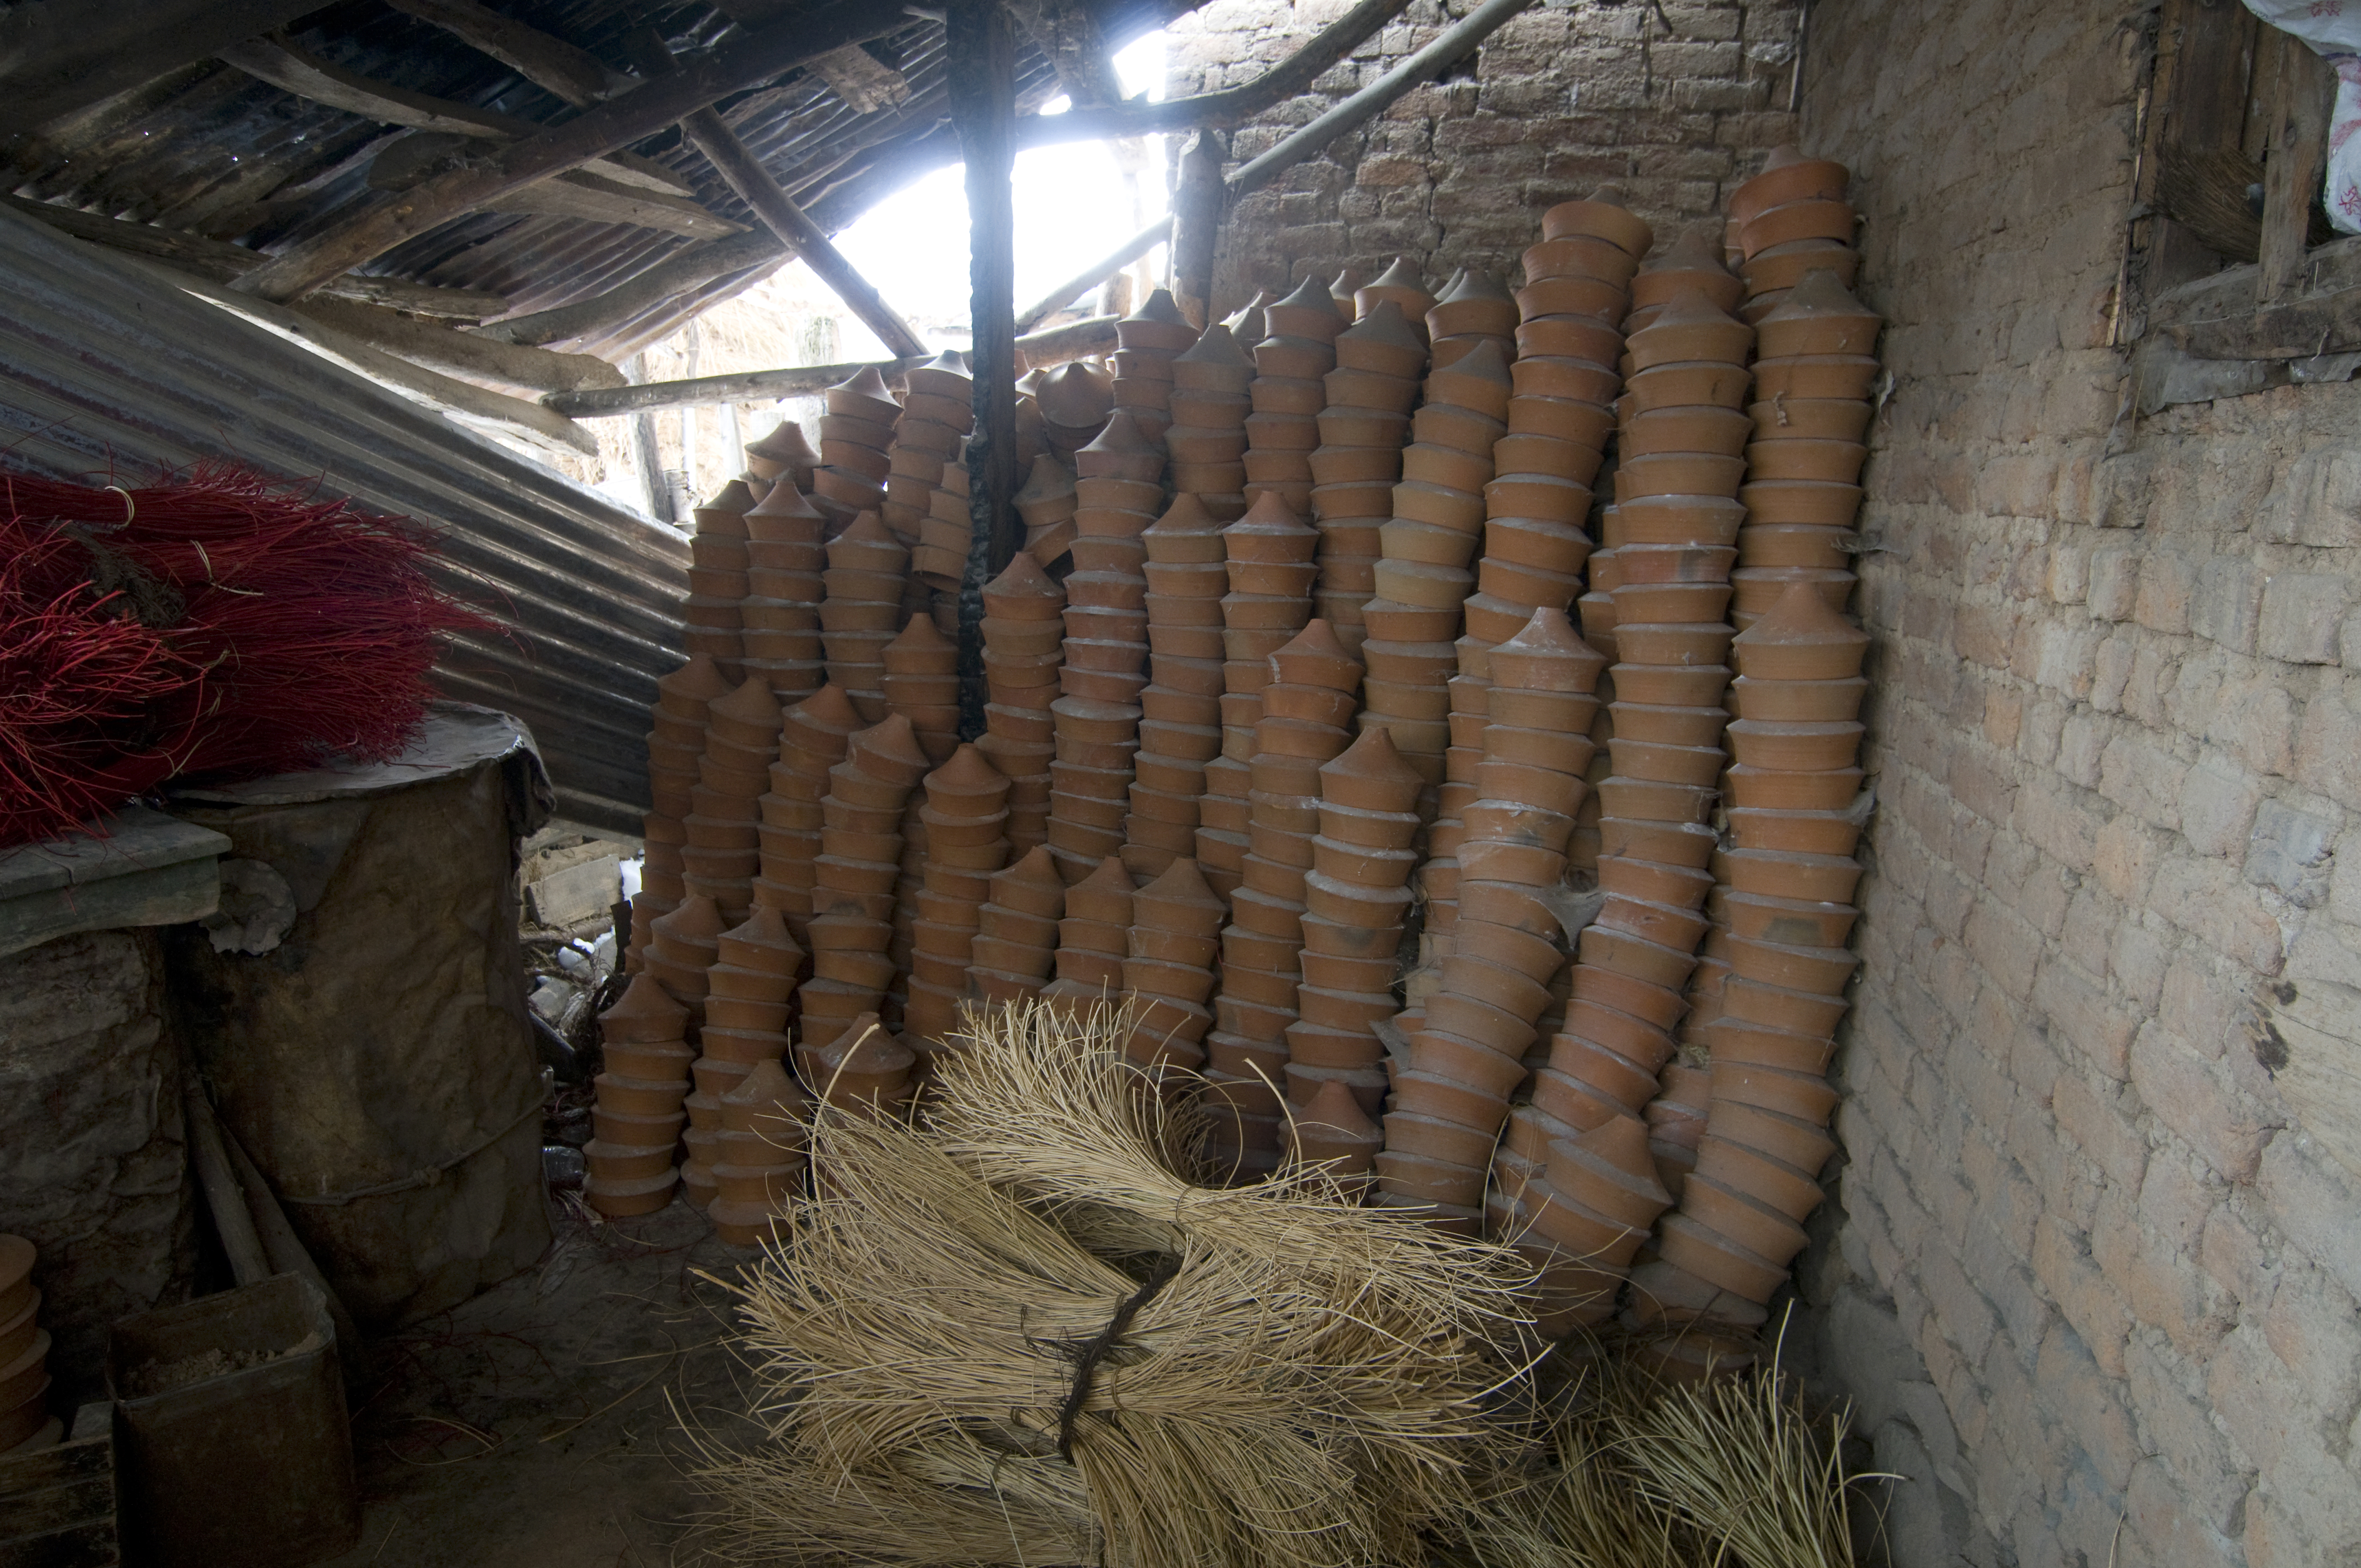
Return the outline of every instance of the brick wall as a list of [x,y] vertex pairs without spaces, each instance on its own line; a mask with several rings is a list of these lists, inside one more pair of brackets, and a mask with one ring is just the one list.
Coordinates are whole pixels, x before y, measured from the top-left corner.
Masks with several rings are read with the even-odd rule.
[[[1725,192],[1757,170],[1763,151],[1794,136],[1791,93],[1799,6],[1792,0],[1666,0],[1663,5],[1546,0],[1505,25],[1446,80],[1412,91],[1379,117],[1240,203],[1226,229],[1215,282],[1218,308],[1234,311],[1261,287],[1282,292],[1307,274],[1331,278],[1346,264],[1375,271],[1400,254],[1422,264],[1433,282],[1471,264],[1507,272],[1538,236],[1539,212],[1612,180],[1659,229],[1718,213]],[[1246,82],[1349,7],[1346,0],[1214,0],[1169,28],[1168,89],[1174,96]],[[1301,95],[1235,135],[1234,156],[1248,159],[1399,62],[1469,9],[1468,0],[1415,0],[1399,19]]]
[[2290,387],[2134,422],[2123,409],[2124,357],[2103,345],[2131,196],[2133,103],[2147,71],[2143,35],[2117,6],[1979,0],[1953,6],[1828,0],[1814,7],[1803,97],[1806,144],[1854,168],[1868,298],[1885,313],[1893,394],[1872,434],[1861,609],[1875,637],[1871,748],[1882,799],[1860,940],[1866,963],[1841,1068],[1846,1169],[1806,1278],[1825,1372],[1857,1394],[1887,1463],[1920,1475],[1894,1519],[1901,1561],[2288,1565],[2361,1563],[2361,845],[2336,855],[2361,797],[2361,385]]

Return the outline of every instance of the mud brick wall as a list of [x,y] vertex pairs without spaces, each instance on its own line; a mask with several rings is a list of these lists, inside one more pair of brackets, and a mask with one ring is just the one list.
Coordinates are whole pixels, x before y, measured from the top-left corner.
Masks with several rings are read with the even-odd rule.
[[[1763,152],[1795,135],[1790,102],[1800,8],[1795,0],[1666,0],[1662,4],[1546,0],[1509,22],[1444,81],[1414,90],[1377,118],[1238,204],[1225,232],[1214,285],[1218,308],[1234,311],[1259,288],[1282,292],[1308,274],[1332,278],[1347,264],[1373,272],[1406,254],[1438,281],[1461,265],[1508,271],[1537,236],[1540,211],[1613,181],[1667,238],[1682,222],[1718,214],[1727,191],[1759,169]],[[1350,7],[1347,0],[1214,0],[1170,27],[1167,92],[1177,96],[1245,82]],[[1414,0],[1403,15],[1301,95],[1235,134],[1232,153],[1243,162],[1422,48],[1471,6],[1470,0]]]
[[2292,386],[2134,421],[2107,325],[2131,203],[2134,104],[2149,66],[2138,16],[2116,5],[1977,0],[1953,6],[1828,0],[1814,6],[1803,89],[1806,145],[1851,165],[1863,221],[1864,294],[1884,313],[1892,392],[1871,440],[1861,611],[1874,636],[1870,751],[1880,795],[1860,942],[1866,961],[1843,1055],[1845,1168],[1806,1277],[1824,1373],[1856,1394],[1887,1465],[1918,1475],[1893,1519],[1900,1562],[2283,1567],[2361,1562],[2361,384]]

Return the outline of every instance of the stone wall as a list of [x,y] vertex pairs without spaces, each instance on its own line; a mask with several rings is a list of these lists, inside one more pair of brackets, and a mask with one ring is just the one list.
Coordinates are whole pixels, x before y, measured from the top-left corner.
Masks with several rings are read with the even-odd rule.
[[1892,395],[1872,436],[1861,611],[1874,636],[1871,763],[1881,795],[1860,938],[1865,966],[1843,1056],[1845,1170],[1806,1277],[1824,1371],[1860,1396],[1883,1460],[1922,1476],[1894,1518],[1900,1561],[2288,1565],[2361,1563],[2361,845],[2338,854],[2361,800],[2361,386],[2295,386],[2136,421],[2124,410],[2125,358],[2105,342],[2131,203],[2134,104],[2148,67],[2140,18],[2114,6],[1981,0],[1955,6],[1830,0],[1814,7],[1805,80],[1805,143],[1854,168],[1868,300],[1884,312]]
[[[1795,135],[1789,106],[1800,6],[1793,0],[1666,0],[1662,4],[1545,0],[1510,21],[1443,81],[1412,91],[1382,115],[1240,203],[1225,229],[1215,284],[1217,308],[1232,312],[1260,288],[1282,292],[1307,275],[1332,278],[1347,264],[1373,272],[1401,254],[1421,264],[1435,283],[1462,265],[1508,271],[1538,236],[1541,211],[1612,181],[1662,232],[1718,213],[1729,189],[1758,169],[1763,152]],[[1350,7],[1345,0],[1213,0],[1169,28],[1168,92],[1175,96],[1246,82]],[[1393,66],[1472,7],[1469,0],[1414,0],[1400,18],[1300,95],[1235,134],[1233,156],[1247,159]]]

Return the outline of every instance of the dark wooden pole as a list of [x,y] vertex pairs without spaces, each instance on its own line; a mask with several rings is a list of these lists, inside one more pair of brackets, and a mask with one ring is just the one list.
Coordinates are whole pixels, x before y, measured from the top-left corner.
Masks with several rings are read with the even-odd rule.
[[1196,326],[1204,327],[1216,318],[1212,308],[1212,287],[1220,232],[1227,199],[1222,172],[1225,148],[1211,129],[1199,131],[1181,157],[1174,203],[1172,258],[1175,302]]

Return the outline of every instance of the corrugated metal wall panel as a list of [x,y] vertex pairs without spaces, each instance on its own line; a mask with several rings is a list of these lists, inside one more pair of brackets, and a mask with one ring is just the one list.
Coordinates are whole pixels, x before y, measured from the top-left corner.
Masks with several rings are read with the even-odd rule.
[[678,606],[686,590],[687,545],[681,536],[412,402],[233,315],[170,289],[137,266],[0,210],[0,445],[11,462],[60,477],[137,476],[225,457],[290,479],[312,479],[370,510],[410,516],[436,529],[469,597],[513,626],[512,639],[454,647],[441,671],[452,695],[516,713],[538,738],[568,818],[635,836],[646,796],[643,736],[655,678],[681,658]]

